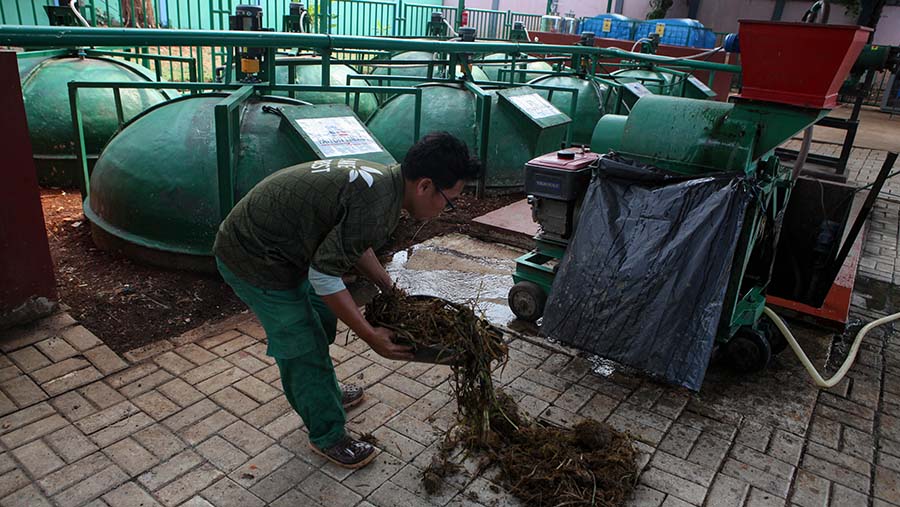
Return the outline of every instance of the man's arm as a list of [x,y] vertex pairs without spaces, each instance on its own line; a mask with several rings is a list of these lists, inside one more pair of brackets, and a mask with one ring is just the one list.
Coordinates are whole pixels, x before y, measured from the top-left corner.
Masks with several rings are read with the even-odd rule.
[[356,267],[362,274],[383,291],[389,290],[394,283],[391,278],[377,258],[372,248],[368,248],[362,255],[356,263]]
[[413,356],[411,347],[395,344],[392,340],[394,332],[382,327],[373,327],[366,321],[353,300],[348,290],[345,289],[329,295],[321,296],[323,300],[333,313],[362,339],[378,354],[389,359],[404,360],[411,360]]
[[372,348],[378,354],[391,359],[406,360],[412,359],[412,348],[395,344],[392,340],[394,333],[386,328],[371,326],[361,313],[356,305],[349,292],[345,287],[340,277],[324,274],[310,266],[308,273],[308,279],[316,294],[320,296],[332,312]]

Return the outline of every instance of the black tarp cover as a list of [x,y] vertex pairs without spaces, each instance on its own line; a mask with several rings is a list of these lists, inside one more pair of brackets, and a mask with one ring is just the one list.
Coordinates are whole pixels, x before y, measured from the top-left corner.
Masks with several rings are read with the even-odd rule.
[[601,159],[599,171],[588,187],[575,235],[557,272],[544,312],[542,333],[569,345],[640,370],[671,383],[698,391],[706,372],[722,310],[731,267],[750,193],[741,175],[732,173],[690,178],[609,155]]

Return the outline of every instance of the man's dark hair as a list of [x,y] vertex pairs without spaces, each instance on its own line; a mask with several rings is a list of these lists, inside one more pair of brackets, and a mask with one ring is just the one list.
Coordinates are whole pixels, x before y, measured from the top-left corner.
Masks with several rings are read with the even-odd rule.
[[459,180],[472,181],[479,176],[481,169],[480,161],[472,156],[465,142],[446,132],[432,132],[425,136],[410,148],[403,161],[401,168],[402,174],[405,179],[412,181],[422,178],[430,178],[440,190],[453,187]]

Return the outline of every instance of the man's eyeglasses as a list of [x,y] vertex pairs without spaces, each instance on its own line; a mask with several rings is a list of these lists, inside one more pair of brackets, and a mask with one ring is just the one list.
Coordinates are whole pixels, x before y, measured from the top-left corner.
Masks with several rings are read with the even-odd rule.
[[435,186],[435,187],[443,198],[444,198],[446,202],[446,207],[445,205],[444,211],[451,211],[455,210],[455,206],[453,202],[445,195],[441,189]]

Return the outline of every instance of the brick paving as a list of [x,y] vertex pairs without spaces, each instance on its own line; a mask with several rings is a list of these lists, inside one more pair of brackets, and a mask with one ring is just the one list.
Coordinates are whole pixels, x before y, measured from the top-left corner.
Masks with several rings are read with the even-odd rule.
[[[377,356],[351,334],[341,333],[332,355],[340,378],[368,386],[368,399],[348,416],[350,431],[375,435],[382,451],[372,466],[353,472],[334,467],[308,451],[305,428],[283,398],[274,362],[264,355],[261,328],[247,314],[118,357],[63,312],[12,334],[3,341],[0,425],[0,506],[115,506],[126,505],[203,506],[306,505],[347,506],[444,505],[515,505],[519,504],[490,482],[491,472],[477,478],[466,474],[449,480],[440,495],[426,496],[419,482],[420,470],[428,464],[443,431],[452,423],[456,408],[448,391],[447,367],[390,361]],[[771,370],[755,379],[729,381],[727,372],[712,370],[701,395],[692,394],[618,372],[606,378],[592,373],[590,362],[561,347],[510,335],[511,360],[495,377],[530,415],[559,424],[572,424],[584,416],[603,420],[636,436],[642,471],[632,506],[900,505],[900,334],[872,333],[848,379],[829,391],[815,391],[790,357],[780,357]],[[883,202],[884,239],[897,243],[899,207]],[[780,406],[784,413],[760,414],[740,407],[744,402],[769,398],[767,409]],[[856,312],[869,318],[885,313],[859,296]],[[471,472],[478,464],[470,458],[462,464]],[[773,381],[783,392],[772,392]]]
[[[475,478],[476,459],[457,456],[467,473],[449,479],[438,496],[425,495],[418,477],[436,451],[440,436],[455,420],[447,367],[385,360],[350,333],[341,332],[331,351],[339,378],[367,386],[368,399],[348,415],[348,428],[356,434],[373,433],[382,449],[374,463],[358,472],[341,469],[308,452],[306,430],[283,398],[275,362],[265,355],[264,332],[250,315],[241,315],[119,356],[64,312],[25,327],[5,332],[0,344],[0,506],[298,506],[495,506],[520,504],[491,482],[491,470]],[[568,349],[509,333],[510,361],[494,378],[530,415],[557,424],[571,424],[585,417],[604,421],[635,436],[642,470],[631,506],[699,506],[900,506],[900,334],[889,327],[869,334],[848,377],[832,390],[815,390],[793,356],[782,354],[766,372],[743,379],[712,367],[701,393],[693,394],[618,371],[606,377],[592,373],[592,363]],[[852,314],[865,321],[894,312],[900,299],[900,264],[896,261],[900,229],[900,202],[891,195],[877,202],[861,261]],[[799,338],[821,368],[829,351],[828,334],[805,331]],[[877,163],[870,150],[854,150],[856,174]]]

